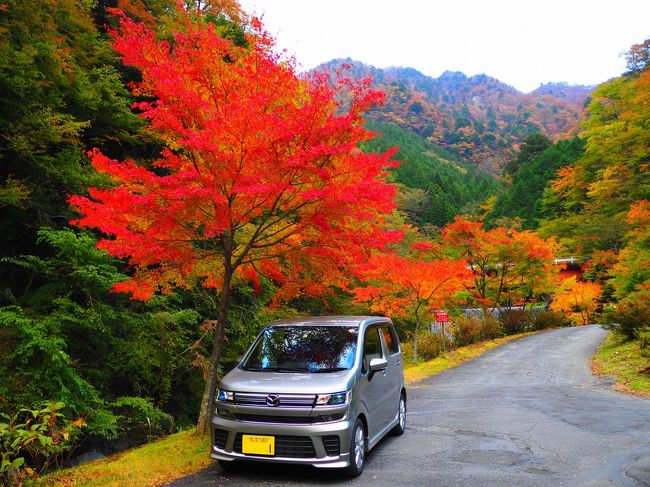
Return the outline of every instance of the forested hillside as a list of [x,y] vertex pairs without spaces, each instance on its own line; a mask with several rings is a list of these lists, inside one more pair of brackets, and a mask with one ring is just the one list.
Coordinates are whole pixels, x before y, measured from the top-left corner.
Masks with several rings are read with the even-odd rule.
[[630,230],[629,211],[641,202],[650,198],[650,131],[648,123],[650,119],[650,73],[645,65],[624,76],[600,85],[593,94],[593,99],[589,105],[584,130],[580,136],[585,142],[584,154],[574,163],[559,170],[544,195],[543,204],[546,215],[541,227],[544,233],[557,235],[569,247],[587,256],[598,250],[609,250],[617,252],[629,241],[625,234]]
[[400,147],[394,158],[401,163],[392,171],[395,181],[403,185],[398,202],[399,207],[420,227],[431,225],[442,227],[453,220],[456,215],[475,212],[481,202],[496,192],[499,184],[492,176],[463,161],[458,155],[434,145],[410,131],[401,128],[395,124],[372,121],[367,126],[382,135],[365,144],[366,149],[380,152],[395,147]]
[[572,86],[561,83],[544,85],[529,94],[524,94],[494,78],[484,75],[467,76],[459,72],[445,72],[438,78],[431,78],[412,68],[390,68],[380,69],[350,59],[340,60],[331,61],[317,68],[332,71],[343,65],[350,66],[349,72],[356,77],[370,76],[376,86],[386,93],[387,100],[384,106],[374,111],[371,116],[382,121],[391,122],[416,133],[434,144],[451,150],[478,167],[494,174],[499,174],[504,166],[514,157],[519,146],[529,134],[539,132],[555,141],[560,137],[577,131],[586,100],[593,87]]
[[507,185],[507,190],[499,195],[486,221],[495,224],[508,224],[518,226],[517,219],[524,229],[536,229],[539,225],[539,221],[543,216],[542,196],[549,183],[556,175],[557,170],[575,162],[583,153],[584,141],[577,137],[570,140],[563,140],[554,144],[547,138],[538,134],[533,134],[526,139],[521,147],[518,155],[506,168],[506,177],[511,177],[511,181]]
[[584,282],[573,283],[601,300],[604,320],[615,323],[614,328],[629,338],[638,338],[650,328],[650,241],[648,231],[650,227],[650,56],[650,39],[632,47],[626,54],[629,71],[622,76],[602,84],[593,92],[579,138],[553,143],[539,135],[529,137],[517,156],[506,168],[506,179],[512,178],[505,191],[499,195],[487,219],[493,225],[506,223],[511,225],[518,217],[523,227],[536,229],[541,236],[559,238],[561,254],[577,256],[582,266]]
[[[113,285],[128,278],[128,265],[95,248],[97,233],[73,231],[69,222],[78,215],[67,203],[72,194],[86,194],[90,186],[105,186],[110,180],[92,168],[85,152],[95,147],[114,158],[145,158],[160,151],[161,142],[145,129],[147,123],[132,110],[133,97],[127,85],[138,74],[119,63],[103,27],[112,17],[105,11],[109,2],[41,1],[9,1],[0,6],[0,273],[0,404],[1,421],[17,428],[21,408],[44,412],[38,419],[63,414],[76,424],[69,423],[66,430],[33,430],[31,436],[2,428],[2,465],[0,483],[6,480],[6,460],[25,443],[33,445],[33,467],[48,467],[43,458],[61,460],[63,452],[83,441],[84,448],[103,448],[105,452],[140,443],[150,434],[169,433],[176,424],[194,423],[203,384],[200,358],[206,353],[198,326],[206,315],[200,289],[171,297],[160,296],[147,303],[129,300],[127,296],[110,292]],[[170,26],[174,24],[174,1],[160,2],[132,14]],[[224,35],[242,39],[242,29],[228,19],[226,13],[213,5],[214,12],[206,11]],[[243,288],[235,294],[248,304],[240,317],[250,323],[256,300]],[[53,444],[49,435],[65,434],[69,441]],[[20,442],[11,434],[22,434]]]
[[617,306],[610,309],[611,319],[620,323],[627,336],[638,336],[639,330],[650,325],[650,237],[648,233],[650,228],[650,39],[641,44],[635,45],[627,54],[629,73],[597,87],[588,109],[588,116],[582,136],[585,141],[584,153],[575,163],[560,169],[545,191],[542,203],[545,214],[539,233],[557,236],[566,248],[588,258],[587,267],[595,278],[606,281],[609,293],[620,300]]

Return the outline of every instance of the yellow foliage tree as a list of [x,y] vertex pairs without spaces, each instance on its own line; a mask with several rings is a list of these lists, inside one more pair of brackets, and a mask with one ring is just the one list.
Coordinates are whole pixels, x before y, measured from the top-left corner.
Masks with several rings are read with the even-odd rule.
[[593,315],[598,305],[598,299],[602,293],[602,286],[596,283],[590,282],[578,282],[575,277],[570,277],[562,283],[562,291],[556,294],[550,308],[555,310],[569,313],[571,320],[575,323],[581,325],[585,325],[592,322]]

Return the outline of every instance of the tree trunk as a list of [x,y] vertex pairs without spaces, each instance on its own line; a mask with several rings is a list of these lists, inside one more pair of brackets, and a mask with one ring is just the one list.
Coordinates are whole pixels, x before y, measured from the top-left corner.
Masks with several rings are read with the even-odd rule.
[[417,356],[418,336],[418,332],[420,324],[420,320],[418,319],[417,318],[416,323],[414,337],[413,358],[413,363],[416,364],[417,362]]
[[225,332],[227,325],[227,315],[229,306],[230,286],[232,277],[232,273],[225,273],[219,304],[218,317],[218,323],[215,331],[212,349],[204,393],[202,398],[199,417],[197,425],[197,432],[206,435],[210,433],[211,421],[214,412],[215,394],[217,383],[217,375],[218,367],[224,342]]

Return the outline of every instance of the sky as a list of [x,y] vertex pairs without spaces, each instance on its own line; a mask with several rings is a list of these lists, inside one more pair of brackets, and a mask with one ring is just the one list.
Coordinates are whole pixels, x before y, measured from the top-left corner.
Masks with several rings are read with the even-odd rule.
[[487,74],[524,92],[532,91],[542,83],[553,82],[594,85],[620,75],[625,71],[624,51],[650,37],[650,0],[392,0],[240,0],[241,7],[248,13],[261,16],[266,29],[276,38],[278,47],[295,57],[301,70],[308,70],[334,58],[349,58],[382,68],[390,66],[414,67],[426,75],[437,77],[445,71],[461,71],[467,75]]

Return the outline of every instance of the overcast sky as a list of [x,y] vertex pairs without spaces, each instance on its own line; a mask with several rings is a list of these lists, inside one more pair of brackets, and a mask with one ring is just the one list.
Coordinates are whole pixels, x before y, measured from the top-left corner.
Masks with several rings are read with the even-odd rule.
[[304,71],[334,58],[350,58],[379,67],[396,66],[413,67],[428,75],[436,77],[446,70],[461,71],[468,75],[485,73],[527,93],[545,82],[568,82],[574,84],[597,84],[622,73],[626,64],[620,53],[650,37],[650,0],[398,0],[239,0],[245,12],[262,15],[267,30],[276,37],[278,46],[294,56]]

